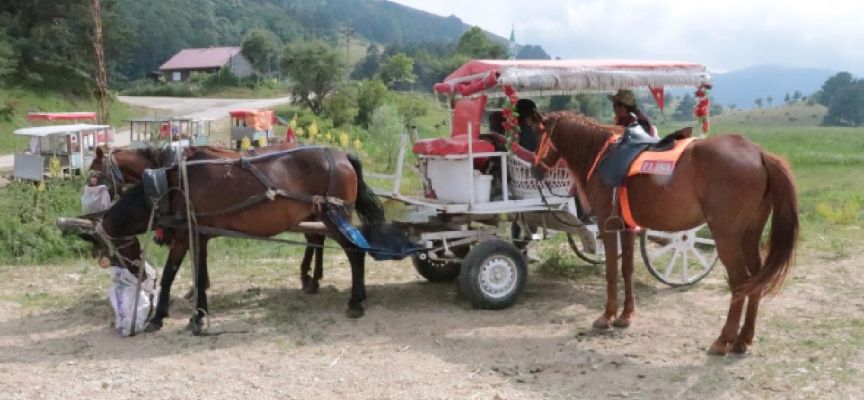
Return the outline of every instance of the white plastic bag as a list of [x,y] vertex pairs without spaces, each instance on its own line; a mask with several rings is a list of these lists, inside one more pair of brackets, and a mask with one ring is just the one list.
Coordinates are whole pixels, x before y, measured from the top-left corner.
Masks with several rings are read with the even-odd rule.
[[[116,315],[115,328],[122,336],[129,336],[131,332],[133,313],[135,306],[137,276],[133,274],[127,269],[110,265],[108,269],[112,279],[112,284],[108,291],[109,298]],[[157,306],[158,294],[155,288],[155,269],[145,261],[145,271],[144,280],[141,285],[141,290],[138,294],[138,309],[136,317],[136,332],[141,332],[145,326],[147,318],[151,309]]]
[[100,212],[109,209],[111,206],[110,194],[106,185],[100,185],[96,186],[84,186],[84,192],[81,198],[82,210],[84,214],[91,214]]

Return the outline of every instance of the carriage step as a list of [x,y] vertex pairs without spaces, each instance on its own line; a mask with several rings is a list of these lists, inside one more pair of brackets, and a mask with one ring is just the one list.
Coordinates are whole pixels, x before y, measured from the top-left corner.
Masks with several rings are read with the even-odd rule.
[[302,222],[295,228],[291,231],[301,233],[308,234],[325,235],[329,236],[330,234],[325,225],[321,222]]

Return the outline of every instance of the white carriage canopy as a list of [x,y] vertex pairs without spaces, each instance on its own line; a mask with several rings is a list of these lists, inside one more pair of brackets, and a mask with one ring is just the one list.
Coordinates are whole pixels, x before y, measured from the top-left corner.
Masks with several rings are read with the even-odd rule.
[[465,64],[434,87],[435,92],[455,96],[472,97],[482,95],[492,98],[504,96],[504,87],[509,86],[522,96],[573,94],[583,92],[613,92],[620,89],[633,89],[694,88],[711,84],[711,79],[706,67],[697,63],[669,61],[591,60],[474,60]]

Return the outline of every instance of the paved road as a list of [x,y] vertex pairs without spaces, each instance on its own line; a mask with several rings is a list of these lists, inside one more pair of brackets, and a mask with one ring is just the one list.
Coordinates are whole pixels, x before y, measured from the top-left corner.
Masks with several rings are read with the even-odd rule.
[[[141,97],[117,96],[120,101],[131,105],[148,108],[154,110],[147,115],[170,116],[192,118],[213,118],[217,119],[228,118],[228,112],[232,110],[266,108],[291,102],[289,97],[266,99],[215,99],[193,98],[161,97]],[[128,126],[116,127],[116,146],[129,146]],[[0,156],[0,171],[12,171],[14,162],[14,155],[8,155]]]

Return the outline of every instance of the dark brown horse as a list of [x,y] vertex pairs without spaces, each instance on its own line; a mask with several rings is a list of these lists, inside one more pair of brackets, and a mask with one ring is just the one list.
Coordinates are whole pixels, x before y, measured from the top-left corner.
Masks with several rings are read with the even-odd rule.
[[[348,310],[348,317],[357,318],[364,314],[362,302],[366,297],[364,278],[365,252],[340,232],[339,227],[327,214],[334,212],[348,221],[354,209],[367,228],[372,229],[384,223],[384,209],[363,181],[360,161],[355,157],[333,149],[318,147],[304,147],[259,157],[245,163],[213,157],[207,152],[194,153],[188,159],[188,196],[198,225],[212,230],[202,232],[191,249],[197,253],[195,281],[200,283],[208,281],[207,246],[209,239],[224,234],[211,229],[225,230],[261,237],[270,237],[293,229],[313,216],[325,224],[330,235],[345,251],[351,265],[352,287]],[[150,210],[143,183],[138,183],[121,196],[97,227],[97,236],[113,257],[136,273],[141,254],[137,235],[146,231],[150,217]],[[182,187],[180,168],[175,165],[166,169],[168,184],[169,215],[183,214],[188,204],[178,189]],[[167,268],[163,274],[157,310],[146,331],[158,330],[168,315],[171,283],[177,271]],[[190,322],[193,332],[200,332],[201,320],[208,310],[205,285],[198,284],[196,314]],[[275,193],[253,204],[246,202],[252,197]],[[176,240],[189,240],[187,236],[176,234]],[[231,209],[239,204],[249,204],[241,209]],[[183,224],[170,225],[181,230]]]
[[[146,169],[153,169],[165,167],[177,162],[165,148],[154,148],[105,150],[98,146],[94,159],[88,170],[99,173],[108,188],[112,198],[117,194],[121,193],[124,186],[134,184],[140,181]],[[321,235],[306,233],[307,245],[301,265],[301,282],[303,293],[312,294],[318,293],[323,273],[323,247],[326,237]],[[194,154],[205,153],[214,158],[222,158],[237,159],[243,156],[247,157],[292,149],[300,146],[300,143],[285,143],[256,149],[255,154],[248,152],[239,152],[208,146],[185,147],[181,157],[189,157]],[[175,270],[181,265],[187,251],[184,240],[175,240],[172,230],[167,231],[163,240],[170,248],[165,268]],[[315,266],[313,276],[308,275],[314,255]],[[191,298],[195,293],[191,290],[186,298]],[[205,287],[209,288],[209,282],[204,282]]]
[[[633,218],[640,227],[662,231],[683,231],[707,222],[722,262],[726,268],[733,293],[726,322],[719,336],[709,349],[711,354],[725,355],[729,351],[743,354],[753,342],[760,299],[781,289],[793,258],[799,231],[796,190],[790,169],[784,160],[737,134],[725,134],[697,140],[684,150],[671,176],[638,175],[625,179]],[[539,181],[546,173],[545,165],[554,165],[560,157],[566,161],[576,187],[584,191],[600,226],[613,215],[620,215],[620,210],[613,210],[613,189],[603,183],[599,174],[588,175],[610,138],[623,133],[624,127],[598,124],[590,118],[566,112],[555,112],[544,115],[535,114],[534,119],[542,143],[532,171]],[[617,257],[608,257],[606,262],[607,300],[604,313],[593,323],[595,328],[628,327],[636,309],[633,288],[633,250],[635,233],[629,229],[620,232],[622,251],[622,270],[625,297],[623,311],[618,315],[617,288]],[[760,253],[760,237],[773,210],[767,253],[763,263]],[[616,232],[604,232],[603,241],[607,254],[617,254]],[[744,301],[749,299],[743,326],[739,330]]]

